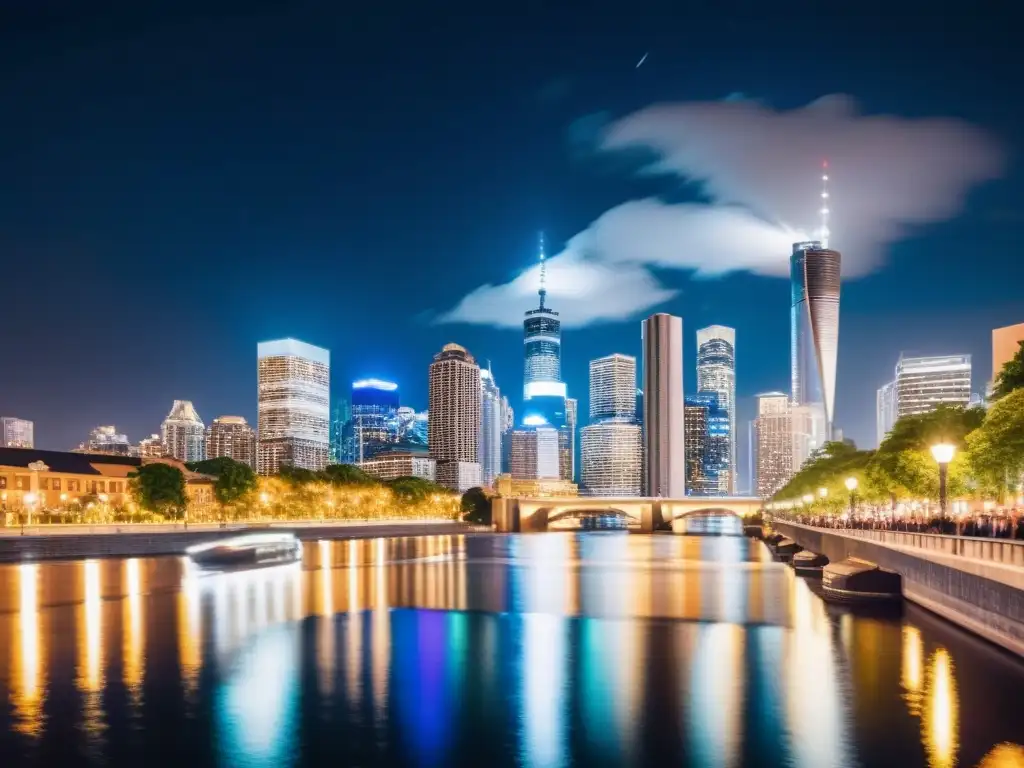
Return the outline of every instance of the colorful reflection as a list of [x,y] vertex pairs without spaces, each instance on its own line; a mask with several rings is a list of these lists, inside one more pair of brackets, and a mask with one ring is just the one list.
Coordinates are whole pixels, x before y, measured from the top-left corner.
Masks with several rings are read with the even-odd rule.
[[928,671],[927,688],[924,703],[922,723],[922,736],[926,749],[930,768],[952,768],[957,762],[959,719],[959,704],[953,662],[946,648],[938,648],[932,656]]
[[19,731],[28,735],[38,735],[41,727],[44,682],[42,676],[43,635],[40,631],[40,614],[38,600],[39,565],[26,563],[18,566],[19,602],[18,623],[18,641],[10,644],[14,654],[14,673],[12,697],[15,719],[14,727]]

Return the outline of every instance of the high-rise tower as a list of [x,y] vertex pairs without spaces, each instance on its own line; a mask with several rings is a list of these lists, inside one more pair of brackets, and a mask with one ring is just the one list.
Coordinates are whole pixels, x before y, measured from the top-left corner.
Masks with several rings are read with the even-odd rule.
[[543,236],[541,236],[539,249],[540,275],[539,300],[538,307],[527,311],[524,320],[524,399],[556,393],[565,396],[565,386],[561,379],[561,326],[558,313],[545,306],[546,296],[546,259]]
[[434,358],[429,370],[429,403],[428,438],[430,454],[437,462],[437,483],[462,492],[481,483],[481,470],[479,462],[479,443],[481,427],[481,372],[472,355],[459,344],[448,343]]
[[327,465],[329,448],[329,408],[330,354],[328,350],[294,339],[283,339],[258,343],[258,422],[257,471],[261,474],[275,474],[285,465],[317,471],[322,470]]
[[682,359],[683,355],[682,318],[658,312],[648,318],[642,323],[644,435],[647,495],[669,498],[682,498],[685,494],[684,405]]
[[794,243],[791,258],[791,373],[794,439],[794,466],[799,466],[815,450],[831,439],[833,429],[838,341],[841,268],[841,255],[838,251],[827,248],[829,234],[828,219],[830,214],[827,165],[822,174],[823,188],[819,240]]
[[503,423],[502,400],[500,390],[495,381],[490,366],[480,370],[481,392],[481,413],[479,447],[479,462],[481,466],[482,482],[485,487],[490,487],[501,472]]
[[643,492],[641,428],[636,417],[636,358],[627,355],[613,354],[590,362],[590,424],[581,431],[582,493],[594,496],[639,496]]
[[735,362],[735,329],[718,325],[713,325],[697,331],[697,387],[700,392],[717,394],[717,405],[728,417],[728,440],[721,470],[717,477],[717,495],[734,495],[736,488],[737,462],[735,409],[736,391]]
[[169,413],[161,425],[161,437],[165,454],[183,462],[201,461],[205,459],[205,426],[190,400],[175,400]]

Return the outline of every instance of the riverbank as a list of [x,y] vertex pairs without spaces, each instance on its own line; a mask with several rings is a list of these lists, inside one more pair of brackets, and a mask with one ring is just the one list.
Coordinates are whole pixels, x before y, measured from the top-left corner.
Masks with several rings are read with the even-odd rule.
[[390,521],[362,521],[331,523],[286,522],[222,527],[216,523],[185,526],[181,524],[65,526],[40,526],[0,529],[0,562],[7,563],[27,561],[111,557],[134,557],[182,554],[191,545],[254,530],[292,531],[300,540],[339,539],[357,539],[467,533],[484,529],[466,523],[440,520],[394,520]]

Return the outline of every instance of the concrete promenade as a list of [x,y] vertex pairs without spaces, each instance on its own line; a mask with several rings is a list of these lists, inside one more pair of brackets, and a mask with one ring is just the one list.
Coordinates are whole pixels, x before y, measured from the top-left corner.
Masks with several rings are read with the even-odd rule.
[[807,550],[825,555],[832,563],[852,556],[869,561],[901,574],[906,598],[983,637],[1019,655],[1024,656],[1024,565],[1017,564],[1024,553],[1024,543],[900,532],[819,528],[776,520],[771,526]]
[[0,562],[15,562],[54,559],[71,559],[101,557],[177,555],[193,544],[260,530],[290,531],[303,540],[393,537],[467,533],[481,529],[466,523],[429,519],[425,520],[398,520],[333,522],[303,521],[243,524],[233,524],[223,527],[218,523],[190,524],[186,527],[181,523],[161,524],[58,525],[33,526],[0,528]]

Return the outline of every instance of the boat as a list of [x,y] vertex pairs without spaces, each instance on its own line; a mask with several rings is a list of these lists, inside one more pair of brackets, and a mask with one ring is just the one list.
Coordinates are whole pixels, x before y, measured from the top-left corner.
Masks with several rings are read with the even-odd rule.
[[823,567],[829,563],[828,558],[824,555],[805,550],[793,554],[790,564],[798,575],[821,579],[822,575]]
[[823,596],[828,600],[845,603],[882,603],[902,601],[902,580],[900,574],[884,569],[873,563],[855,558],[849,558],[842,561],[824,566],[822,570],[822,582]]
[[779,542],[785,538],[782,534],[775,532],[771,533],[764,537],[763,541],[771,547],[773,547]]
[[785,562],[790,560],[794,555],[803,549],[794,541],[787,538],[783,538],[775,544],[773,549],[776,556],[781,560]]
[[203,568],[219,569],[261,567],[286,564],[302,560],[302,543],[294,534],[281,532],[272,533],[253,533],[216,540],[195,545],[186,549],[186,554],[192,562]]

